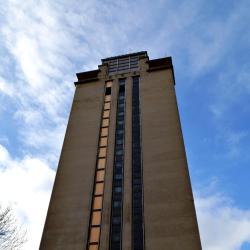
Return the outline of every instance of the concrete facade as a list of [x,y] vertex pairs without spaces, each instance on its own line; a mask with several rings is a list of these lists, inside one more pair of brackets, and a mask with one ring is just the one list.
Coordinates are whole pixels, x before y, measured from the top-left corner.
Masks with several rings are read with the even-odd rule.
[[[62,150],[40,246],[40,250],[55,250],[70,249],[75,250],[92,249],[106,250],[110,249],[110,225],[114,153],[117,106],[118,82],[119,78],[126,78],[126,99],[124,160],[124,182],[122,226],[122,250],[134,250],[131,242],[132,234],[131,224],[133,219],[131,198],[132,188],[132,159],[132,77],[139,75],[140,81],[141,151],[142,155],[143,169],[144,249],[151,250],[190,250],[200,250],[201,246],[192,192],[175,92],[175,85],[173,68],[171,58],[163,58],[150,61],[146,52],[140,52],[132,55],[138,56],[140,65],[137,69],[109,74],[109,64],[104,63],[96,70],[77,74],[78,80]],[[95,175],[102,112],[104,100],[105,84],[109,79],[113,81],[111,97],[110,119],[102,209],[101,230],[98,247],[92,248],[88,245],[91,208]]]

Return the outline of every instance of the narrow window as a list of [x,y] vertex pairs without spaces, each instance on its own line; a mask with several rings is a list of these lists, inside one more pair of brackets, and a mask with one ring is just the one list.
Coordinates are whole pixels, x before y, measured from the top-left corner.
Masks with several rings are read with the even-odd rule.
[[119,88],[117,104],[116,129],[115,158],[113,169],[113,179],[112,198],[111,215],[110,226],[111,224],[110,233],[110,245],[109,250],[121,250],[122,241],[121,237],[122,233],[122,219],[123,189],[123,170],[124,164],[123,166],[124,144],[124,133],[125,111],[125,79],[119,79]]
[[140,141],[141,143],[140,132],[140,110],[139,89],[139,76],[133,77],[132,98],[132,250],[144,250],[144,239],[143,210],[142,174],[141,148]]

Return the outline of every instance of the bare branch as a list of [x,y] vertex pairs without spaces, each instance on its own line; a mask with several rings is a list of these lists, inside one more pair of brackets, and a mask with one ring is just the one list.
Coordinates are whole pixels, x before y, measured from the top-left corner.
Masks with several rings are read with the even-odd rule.
[[0,205],[0,249],[3,250],[19,250],[26,241],[26,231],[21,227],[23,226],[19,226],[14,216],[11,208],[9,207],[4,208]]

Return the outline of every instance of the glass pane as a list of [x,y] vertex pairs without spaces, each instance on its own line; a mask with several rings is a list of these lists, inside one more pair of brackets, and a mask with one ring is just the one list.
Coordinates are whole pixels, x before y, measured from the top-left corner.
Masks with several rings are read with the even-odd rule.
[[111,101],[111,95],[106,95],[105,98],[105,102]]
[[98,162],[98,166],[97,167],[98,169],[105,168],[105,165],[106,159],[99,159]]
[[110,108],[110,103],[106,103],[105,102],[104,107],[105,110],[109,110]]
[[108,136],[108,128],[102,128],[101,131],[101,135],[102,137],[107,136]]
[[109,119],[103,119],[102,123],[102,127],[106,127],[109,126]]
[[102,147],[103,146],[107,146],[107,137],[104,137],[100,139],[100,146]]
[[99,195],[103,194],[104,183],[96,183],[95,188],[95,195]]
[[98,250],[98,244],[94,244],[96,245],[89,245],[89,248],[87,249],[92,250]]
[[100,227],[93,227],[91,228],[90,237],[90,242],[99,242],[100,231]]
[[103,118],[109,118],[110,111],[108,110],[107,110],[103,112]]
[[101,223],[101,211],[94,211],[92,214],[92,223],[90,224],[95,225],[100,225]]
[[96,180],[97,182],[102,181],[104,181],[104,177],[105,171],[103,170],[99,170],[98,172],[97,170]]
[[112,81],[107,81],[106,83],[106,87],[112,87]]
[[94,197],[93,208],[94,209],[101,209],[102,207],[102,197],[98,196],[99,197]]
[[104,148],[100,148],[99,151],[99,157],[105,157],[106,155],[106,149],[107,149],[105,146]]

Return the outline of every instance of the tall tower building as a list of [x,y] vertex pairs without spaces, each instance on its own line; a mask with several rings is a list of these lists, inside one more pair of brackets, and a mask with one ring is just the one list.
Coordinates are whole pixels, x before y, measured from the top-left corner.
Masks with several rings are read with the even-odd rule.
[[78,73],[74,98],[56,176],[40,246],[40,250],[196,250],[200,250],[201,246],[191,186],[176,99],[174,74],[171,57],[150,60],[146,51],[130,54],[103,59],[97,70]]

